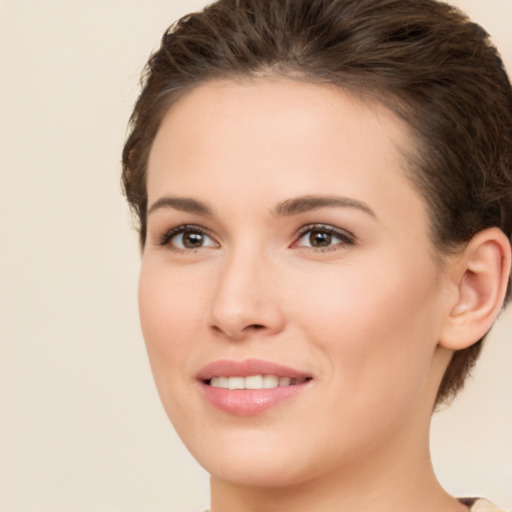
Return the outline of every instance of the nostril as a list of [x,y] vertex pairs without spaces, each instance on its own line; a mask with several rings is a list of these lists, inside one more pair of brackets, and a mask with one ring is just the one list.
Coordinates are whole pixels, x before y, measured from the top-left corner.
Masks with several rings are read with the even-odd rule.
[[225,333],[233,337],[237,337],[241,335],[243,336],[243,333],[249,333],[252,331],[257,331],[264,330],[266,327],[262,324],[249,324],[242,328],[242,330],[237,332],[231,333],[228,331],[217,325],[212,325],[211,327],[215,332],[220,333]]

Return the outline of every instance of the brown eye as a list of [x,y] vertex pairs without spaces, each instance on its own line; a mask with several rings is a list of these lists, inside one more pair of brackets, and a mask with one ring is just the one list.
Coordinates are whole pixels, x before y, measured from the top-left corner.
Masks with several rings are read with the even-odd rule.
[[319,250],[325,250],[341,248],[346,246],[355,244],[355,239],[350,233],[330,226],[315,225],[304,229],[299,239],[294,245],[297,247],[304,247]]
[[169,239],[169,243],[175,247],[181,249],[197,249],[205,247],[211,247],[216,245],[212,238],[202,231],[196,228],[184,228],[180,232],[176,233],[171,237]]
[[184,225],[173,229],[163,235],[161,239],[158,241],[158,245],[167,246],[172,249],[181,250],[188,250],[199,249],[207,247],[216,247],[219,245],[200,227]]
[[312,230],[309,235],[309,243],[311,247],[326,247],[330,245],[332,241],[332,235],[324,231],[318,230]]
[[182,243],[183,247],[188,248],[197,248],[202,246],[204,242],[205,237],[203,233],[195,232],[187,232],[182,234]]

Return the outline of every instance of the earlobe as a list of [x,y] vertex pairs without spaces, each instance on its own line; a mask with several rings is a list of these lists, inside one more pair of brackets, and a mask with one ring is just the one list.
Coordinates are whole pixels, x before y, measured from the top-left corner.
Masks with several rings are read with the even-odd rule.
[[454,264],[453,277],[454,299],[448,306],[448,312],[444,322],[440,342],[441,346],[454,350],[460,350],[468,347],[483,337],[491,327],[502,306],[508,284],[511,262],[511,249],[509,241],[503,232],[497,228],[489,228],[475,235]]

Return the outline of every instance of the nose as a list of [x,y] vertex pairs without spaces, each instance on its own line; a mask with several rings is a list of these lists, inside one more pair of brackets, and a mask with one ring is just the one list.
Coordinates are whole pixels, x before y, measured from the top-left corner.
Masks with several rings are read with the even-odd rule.
[[271,270],[271,265],[259,258],[241,254],[233,256],[223,263],[222,269],[219,273],[217,284],[211,304],[210,317],[210,328],[233,340],[242,340],[253,335],[266,336],[274,335],[280,332],[284,326],[284,317],[281,307],[277,299],[277,286]]

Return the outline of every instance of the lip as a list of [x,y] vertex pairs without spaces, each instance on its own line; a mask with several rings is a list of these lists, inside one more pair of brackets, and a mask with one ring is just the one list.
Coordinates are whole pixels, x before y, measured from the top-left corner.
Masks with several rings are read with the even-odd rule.
[[[200,370],[197,376],[203,395],[210,404],[217,409],[229,414],[239,416],[251,416],[261,414],[299,395],[311,386],[312,382],[311,375],[295,369],[271,362],[257,359],[248,359],[243,361],[221,360],[210,363]],[[207,383],[213,376],[226,377],[233,376],[246,377],[253,375],[275,375],[279,377],[288,377],[296,379],[308,379],[304,382],[290,386],[281,386],[268,389],[234,390],[212,387]]]
[[268,361],[256,359],[247,359],[242,361],[228,360],[218,360],[211,363],[202,368],[198,373],[197,378],[202,381],[208,380],[215,376],[224,377],[234,376],[247,377],[253,375],[276,375],[279,377],[287,377],[299,379],[313,377],[309,374],[292,368]]

